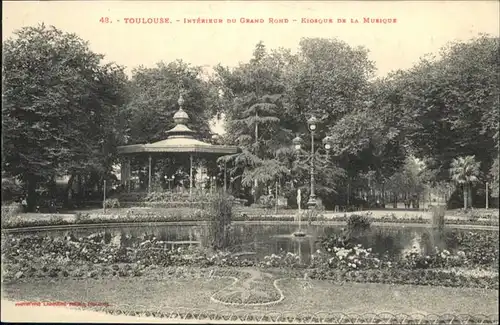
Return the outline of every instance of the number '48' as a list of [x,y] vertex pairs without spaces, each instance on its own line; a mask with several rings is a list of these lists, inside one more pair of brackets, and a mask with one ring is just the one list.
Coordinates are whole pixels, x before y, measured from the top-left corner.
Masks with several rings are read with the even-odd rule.
[[99,21],[99,22],[104,23],[108,23],[110,22],[109,17],[101,17]]

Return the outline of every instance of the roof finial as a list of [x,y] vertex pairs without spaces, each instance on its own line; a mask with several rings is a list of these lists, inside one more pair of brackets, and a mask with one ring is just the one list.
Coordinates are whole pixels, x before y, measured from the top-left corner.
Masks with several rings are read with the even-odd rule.
[[181,88],[178,101],[179,109],[183,110],[182,109],[183,104],[184,102],[183,95],[183,91]]
[[183,110],[182,109],[182,108],[184,101],[183,95],[185,91],[184,88],[183,81],[181,80],[180,79],[178,83],[179,93],[179,97],[178,101],[179,109]]

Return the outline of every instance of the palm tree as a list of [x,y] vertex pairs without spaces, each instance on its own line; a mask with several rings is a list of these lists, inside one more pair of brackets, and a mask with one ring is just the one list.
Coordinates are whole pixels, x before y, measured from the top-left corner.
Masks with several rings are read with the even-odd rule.
[[451,164],[450,172],[452,180],[456,183],[463,186],[464,200],[464,210],[472,206],[472,195],[471,188],[472,184],[479,180],[480,168],[480,162],[475,162],[475,156],[467,156],[465,157],[459,157],[453,160]]

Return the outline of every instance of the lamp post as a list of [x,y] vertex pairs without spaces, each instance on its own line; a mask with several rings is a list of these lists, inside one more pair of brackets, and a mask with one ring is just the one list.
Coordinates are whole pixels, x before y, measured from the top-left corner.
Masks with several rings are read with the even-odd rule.
[[[302,158],[306,158],[306,161],[309,161],[310,173],[310,196],[307,205],[309,209],[314,209],[317,204],[316,200],[315,187],[315,176],[316,160],[325,163],[329,160],[329,152],[331,148],[331,137],[327,136],[322,140],[323,147],[326,152],[326,154],[319,153],[320,149],[315,150],[315,136],[317,128],[317,118],[313,116],[307,120],[308,128],[311,135],[311,148],[310,152],[306,155],[300,154],[301,149],[301,145],[302,139],[298,136],[292,140],[295,149],[297,153],[297,157]],[[318,160],[322,158],[324,160]]]
[[166,174],[165,177],[165,178],[168,183],[169,189],[170,192],[172,190],[171,181],[172,183],[175,179],[175,175],[172,175],[171,178],[167,178]]

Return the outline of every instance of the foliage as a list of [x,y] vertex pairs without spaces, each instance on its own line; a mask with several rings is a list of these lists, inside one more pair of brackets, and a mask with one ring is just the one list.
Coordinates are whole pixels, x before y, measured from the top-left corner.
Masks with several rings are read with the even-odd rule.
[[[151,235],[145,236],[138,242],[133,241],[132,235],[122,233],[118,238],[104,232],[96,232],[87,236],[77,237],[71,233],[51,237],[41,233],[19,234],[6,234],[2,247],[3,279],[10,281],[20,281],[31,278],[60,277],[91,278],[116,276],[121,277],[143,276],[147,274],[155,274],[163,270],[173,275],[172,267],[209,267],[213,266],[226,267],[257,266],[265,268],[284,268],[290,272],[304,267],[297,255],[285,252],[264,257],[256,262],[224,251],[214,252],[200,248],[181,248],[173,249],[164,241]],[[490,232],[458,232],[455,237],[461,250],[456,251],[436,250],[426,256],[414,248],[401,258],[378,256],[359,244],[349,249],[335,246],[322,249],[313,255],[312,263],[306,271],[308,277],[313,278],[347,281],[476,287],[491,288],[498,285],[498,246],[498,235]],[[477,267],[486,266],[497,272],[492,275],[481,275]]]
[[15,217],[24,212],[23,206],[20,203],[14,202],[11,203],[6,205],[2,205],[1,208],[1,217],[2,227],[7,224],[14,217]]
[[499,58],[498,54],[499,38],[482,35],[467,42],[454,42],[443,48],[439,56],[429,56],[422,58],[420,62],[408,71],[394,73],[390,78],[395,87],[393,95],[404,112],[401,116],[407,128],[406,137],[414,153],[420,157],[428,157],[433,159],[434,163],[433,169],[438,171],[437,178],[442,179],[447,178],[446,172],[455,157],[475,155],[477,160],[482,163],[483,173],[490,167],[494,158],[491,150],[483,149],[498,146],[498,124],[493,121],[498,121],[499,77]]
[[[142,209],[135,209],[131,208],[126,210],[125,214],[77,214],[75,221],[64,219],[53,220],[41,219],[32,220],[20,218],[2,218],[2,229],[29,227],[80,224],[135,223],[166,222],[193,221],[207,221],[207,213],[204,209],[192,208],[175,211],[170,211],[162,212],[162,210],[149,212]],[[467,215],[467,219],[446,219],[446,224],[451,225],[474,225],[499,227],[498,216],[487,214],[475,214],[471,212]],[[278,221],[287,222],[296,221],[296,215],[249,215],[245,213],[233,216],[232,221]],[[369,217],[370,222],[398,224],[425,224],[430,221],[421,217],[413,218],[399,218],[393,215],[389,215],[377,218]],[[309,212],[312,210],[307,210],[302,217],[303,222],[323,222],[332,220],[320,214]],[[348,218],[346,215],[332,219],[336,222],[347,222]]]
[[2,71],[3,99],[2,112],[4,169],[10,176],[18,178],[26,184],[28,197],[28,206],[31,210],[35,204],[37,183],[52,181],[55,176],[95,173],[102,175],[109,173],[116,158],[114,149],[122,140],[121,113],[119,108],[127,99],[125,87],[126,79],[123,68],[112,64],[101,64],[103,56],[92,52],[87,43],[74,34],[64,33],[54,27],[47,27],[42,24],[35,27],[25,27],[15,32],[15,36],[3,42],[3,59]]
[[465,157],[459,157],[453,160],[451,165],[450,172],[453,180],[458,184],[464,184],[477,182],[480,171],[480,163],[475,161],[475,156],[467,156]]
[[304,264],[300,260],[300,256],[294,253],[281,251],[279,254],[266,255],[259,265],[262,267],[298,267]]
[[456,240],[458,245],[465,253],[466,257],[470,264],[491,266],[498,269],[499,252],[498,241],[498,234],[492,234],[480,232],[474,232],[470,231],[468,232],[458,232]]
[[259,202],[258,203],[265,208],[273,208],[275,205],[275,201],[276,201],[273,195],[264,195],[259,198]]
[[450,172],[452,180],[456,183],[463,186],[464,204],[464,210],[472,206],[472,200],[471,185],[479,181],[480,167],[480,162],[476,162],[474,156],[467,156],[465,157],[459,157],[453,160],[451,164]]
[[349,231],[357,233],[358,232],[362,232],[368,230],[370,227],[372,222],[367,215],[363,215],[353,214],[348,217],[347,223],[347,227]]
[[[178,100],[182,90],[184,102],[182,108],[189,116],[188,127],[197,132],[197,136],[205,140],[211,136],[209,122],[216,113],[218,108],[218,97],[217,90],[204,74],[202,67],[194,66],[179,60],[170,63],[160,62],[152,68],[139,67],[133,70],[129,86],[131,99],[127,104],[124,110],[128,120],[127,129],[127,144],[150,143],[163,140],[167,137],[166,131],[174,127],[173,115],[179,109]],[[177,173],[176,181],[183,175],[185,180],[188,174],[184,168],[189,165],[189,157],[185,155],[178,155],[162,159],[155,159],[152,167],[158,174],[159,179],[163,181],[165,176],[169,177]],[[131,161],[133,170],[138,171],[142,186],[147,183],[147,171],[144,167],[147,158],[139,157]]]
[[8,178],[2,178],[2,184],[1,182],[2,190],[2,202],[7,202],[13,200],[22,196],[24,190],[21,184],[18,184],[14,179]]
[[499,174],[499,167],[500,169],[499,163],[499,159],[500,158],[496,157],[492,166],[490,170],[491,183],[491,187],[492,191],[491,192],[491,196],[497,198],[499,197],[499,185],[500,181]]
[[328,246],[326,249],[328,253],[326,254],[319,250],[314,254],[312,256],[312,265],[319,268],[333,268],[341,270],[354,270],[370,268],[379,268],[382,264],[379,259],[371,255],[371,248],[365,249],[359,244],[350,248],[332,246]]
[[220,191],[217,195],[215,195],[210,203],[210,209],[208,213],[208,229],[211,247],[216,250],[220,250],[228,247],[230,243],[231,228],[231,224],[233,216],[232,205],[232,200],[228,195]]
[[225,115],[227,134],[225,141],[236,144],[242,148],[242,153],[223,157],[220,159],[229,163],[231,176],[241,179],[241,185],[245,187],[254,186],[254,198],[259,199],[263,186],[275,181],[286,174],[287,170],[276,157],[276,151],[282,147],[285,142],[290,140],[290,132],[280,116],[283,109],[282,94],[284,90],[282,80],[282,69],[283,59],[278,53],[270,54],[266,52],[265,45],[261,42],[256,45],[253,57],[249,63],[241,64],[236,68],[231,70],[220,65],[216,67],[216,81],[220,87],[225,103],[223,110]]
[[216,107],[216,101],[214,91],[208,83],[202,79],[202,68],[194,67],[181,61],[167,63],[161,62],[153,68],[140,67],[133,70],[130,87],[132,97],[126,108],[129,119],[128,143],[150,143],[165,139],[167,130],[174,127],[173,115],[178,109],[177,102],[182,89],[184,102],[183,108],[189,116],[188,127],[199,132],[204,138],[210,134],[208,122]]
[[387,188],[392,191],[396,193],[404,193],[408,198],[416,196],[419,197],[423,193],[424,189],[425,182],[427,181],[425,171],[425,167],[420,163],[413,157],[406,158],[404,163],[398,171],[391,176],[388,180]]
[[120,202],[117,198],[114,198],[110,199],[106,199],[104,203],[104,207],[107,208],[120,208]]
[[158,191],[147,193],[143,200],[147,203],[185,203],[194,202],[198,203],[211,201],[214,197],[218,195],[217,193],[214,194],[207,191],[193,190],[190,196],[188,193],[164,192],[158,192]]
[[498,234],[491,232],[458,231],[449,233],[445,244],[453,248],[448,250],[444,248],[434,247],[427,251],[414,245],[408,250],[404,250],[401,255],[377,254],[371,252],[371,248],[366,249],[360,244],[355,244],[353,238],[331,235],[321,239],[322,250],[317,251],[314,255],[313,262],[314,266],[322,268],[341,268],[345,269],[376,268],[418,269],[427,268],[476,267],[497,267],[499,258],[498,240]]
[[463,274],[456,272],[451,272],[444,270],[426,270],[422,269],[416,270],[397,269],[373,270],[348,271],[331,269],[313,269],[308,275],[313,279],[341,281],[351,281],[363,283],[407,284],[454,287],[464,287],[487,288],[492,289],[498,287],[498,274],[494,275],[479,275]]

